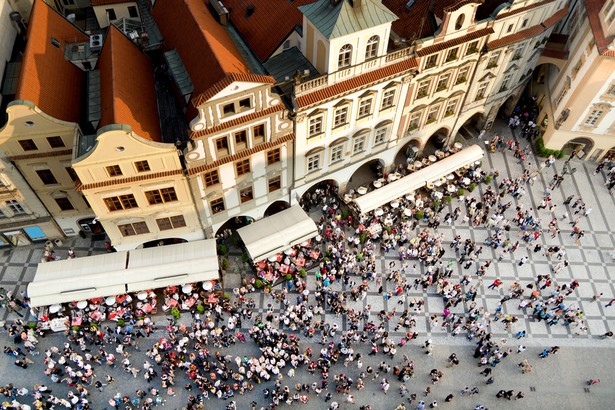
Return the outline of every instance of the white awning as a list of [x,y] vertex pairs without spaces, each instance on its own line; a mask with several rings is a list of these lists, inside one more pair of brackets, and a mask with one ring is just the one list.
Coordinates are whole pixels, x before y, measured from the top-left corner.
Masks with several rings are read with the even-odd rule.
[[361,214],[367,213],[381,206],[410,193],[453,172],[483,158],[484,152],[479,145],[474,145],[459,152],[442,159],[431,165],[410,174],[402,178],[354,199],[354,202]]
[[287,209],[268,217],[264,218],[237,230],[239,235],[243,241],[250,256],[253,261],[259,261],[281,252],[291,247],[314,237],[317,235],[317,227],[315,223],[298,204]]
[[31,300],[30,306],[36,307],[87,299],[110,296],[149,289],[215,279],[219,279],[215,240],[210,239],[152,248],[134,250],[39,264],[34,280],[28,286],[28,295]]

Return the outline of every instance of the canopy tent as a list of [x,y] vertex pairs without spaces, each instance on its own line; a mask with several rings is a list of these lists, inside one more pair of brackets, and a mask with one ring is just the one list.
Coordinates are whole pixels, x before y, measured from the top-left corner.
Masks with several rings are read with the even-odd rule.
[[361,214],[367,213],[381,206],[416,190],[431,182],[436,181],[449,174],[478,160],[482,159],[484,152],[479,145],[474,145],[459,152],[449,156],[429,166],[414,172],[398,180],[388,184],[380,188],[354,199],[354,202]]
[[31,299],[30,306],[36,307],[87,299],[110,296],[143,290],[206,280],[218,279],[218,263],[215,240],[211,239],[145,249],[141,249],[39,264],[34,280],[28,285],[28,295]]
[[239,235],[243,241],[250,256],[253,261],[260,261],[316,236],[318,232],[316,224],[298,204],[287,209],[268,217],[264,218],[237,230]]

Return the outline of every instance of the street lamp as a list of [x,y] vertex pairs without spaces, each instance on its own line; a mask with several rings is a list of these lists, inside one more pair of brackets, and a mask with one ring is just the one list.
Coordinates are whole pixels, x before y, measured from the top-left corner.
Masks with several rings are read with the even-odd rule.
[[574,174],[577,170],[575,167],[571,168],[569,163],[573,158],[577,158],[581,159],[585,154],[582,150],[578,152],[573,152],[571,156],[566,160],[563,166],[562,176],[563,175],[570,174],[570,175]]

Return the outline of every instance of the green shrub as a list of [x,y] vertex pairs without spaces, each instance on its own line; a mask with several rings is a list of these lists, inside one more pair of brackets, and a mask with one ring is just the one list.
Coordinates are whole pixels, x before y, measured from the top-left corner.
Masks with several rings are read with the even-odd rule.
[[78,332],[80,328],[79,326],[72,326],[71,329],[72,330],[75,332]]
[[228,252],[228,248],[227,246],[223,244],[219,244],[217,247],[218,254],[222,255],[223,256],[227,254]]
[[493,181],[493,177],[490,175],[489,175],[485,177],[485,181],[488,185],[489,184]]
[[250,259],[248,254],[244,252],[242,255],[242,261],[247,264],[248,262],[249,264]]
[[261,289],[263,287],[263,283],[261,279],[257,279],[254,284],[254,287],[257,289]]
[[451,195],[447,195],[444,199],[444,201],[448,204],[450,204],[452,201],[452,197]]
[[463,196],[465,194],[465,190],[460,188],[459,190],[458,188],[457,195],[459,196]]
[[172,308],[170,312],[174,319],[177,320],[180,318],[181,314],[178,308]]
[[560,160],[564,155],[563,151],[559,150],[552,150],[545,147],[544,144],[542,137],[541,137],[536,140],[536,148],[537,152],[540,157],[548,157],[552,155]]
[[229,266],[229,263],[228,258],[224,257],[222,261],[222,268],[223,270],[227,270]]
[[425,214],[424,210],[418,210],[414,215],[415,219],[420,220],[422,220],[424,218],[424,214]]
[[441,207],[441,201],[434,201],[434,208],[437,212]]
[[240,247],[241,245],[241,239],[238,237],[234,237],[233,239],[233,243],[235,247]]
[[349,213],[349,211],[347,210],[342,210],[341,215],[342,219],[344,219],[344,220],[348,219]]
[[360,236],[360,242],[361,244],[365,243],[368,237],[367,233],[361,233]]
[[203,304],[198,304],[197,307],[197,311],[199,314],[203,314],[205,310],[205,308]]
[[304,270],[306,269],[301,269],[299,273],[299,276],[302,278],[306,278],[307,274],[308,273]]
[[122,327],[126,324],[125,323],[124,319],[118,319],[117,324],[118,326]]
[[476,185],[475,183],[471,183],[468,188],[469,191],[472,192],[476,189]]
[[289,281],[292,280],[292,275],[290,274],[286,274],[285,276],[285,280]]
[[230,295],[228,293],[224,293],[222,296],[222,298],[226,300],[230,299]]

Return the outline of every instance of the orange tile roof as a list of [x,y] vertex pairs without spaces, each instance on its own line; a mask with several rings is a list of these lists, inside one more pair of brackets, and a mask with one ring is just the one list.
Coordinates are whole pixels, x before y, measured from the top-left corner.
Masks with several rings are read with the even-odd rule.
[[[243,59],[238,49],[225,29],[212,15],[204,0],[165,0],[157,1],[153,9],[153,15],[163,36],[166,50],[176,49],[180,56],[195,88],[193,96],[193,104],[210,98],[221,89],[219,85],[224,79],[229,84],[227,75],[240,81],[274,81],[270,77],[251,74],[249,68]],[[212,92],[213,87],[217,90]]]
[[[297,7],[315,2],[317,0],[296,0],[292,1],[284,0],[280,1],[264,0],[224,0],[223,2],[230,12],[230,20],[241,34],[243,39],[261,61],[266,61],[296,27],[303,24],[303,15]],[[254,5],[254,12],[248,17],[247,10],[248,4]]]
[[133,131],[141,137],[154,141],[160,141],[160,127],[157,110],[153,71],[149,58],[116,27],[112,24],[107,33],[98,64],[100,70],[101,86],[101,119],[98,128],[111,124],[126,124],[132,127]]
[[[47,114],[55,118],[66,121],[79,122],[81,118],[82,102],[82,93],[84,86],[85,73],[64,58],[64,48],[67,43],[87,41],[89,37],[74,26],[42,0],[36,0],[31,13],[27,35],[27,42],[23,57],[16,96],[17,100],[29,100]],[[60,48],[52,44],[52,38],[60,42]]]
[[409,58],[394,64],[389,65],[352,78],[307,94],[302,95],[296,98],[296,102],[299,107],[307,107],[350,92],[364,87],[387,78],[395,76],[409,70],[416,69],[418,61],[414,58]]
[[204,130],[192,132],[190,134],[190,139],[197,139],[223,130],[237,126],[241,124],[246,124],[251,121],[285,110],[285,106],[282,104],[278,104],[261,111],[256,111],[247,115],[242,116],[213,127]]
[[606,37],[600,21],[599,13],[606,1],[602,0],[585,0],[585,5],[591,29],[593,33],[597,49],[600,54],[611,57],[615,56],[615,50],[610,50],[609,45],[615,40],[615,36]]
[[13,161],[40,158],[46,158],[50,157],[63,156],[65,155],[70,156],[72,153],[72,149],[67,149],[65,150],[49,151],[45,152],[33,153],[29,154],[17,155],[9,157],[9,159]]
[[75,185],[75,191],[81,191],[89,189],[105,187],[117,185],[121,185],[131,183],[168,177],[170,176],[179,175],[183,173],[183,169],[176,169],[174,170],[170,170],[158,172],[154,173],[142,174],[136,176],[124,178],[116,178],[109,180],[97,182],[89,184],[82,184],[79,180]]
[[91,6],[97,6],[108,5],[131,2],[136,3],[136,0],[91,0]]
[[467,34],[463,36],[447,41],[435,44],[422,48],[417,51],[417,56],[424,56],[447,49],[448,48],[464,44],[468,42],[488,35],[494,33],[493,28],[487,27]]

